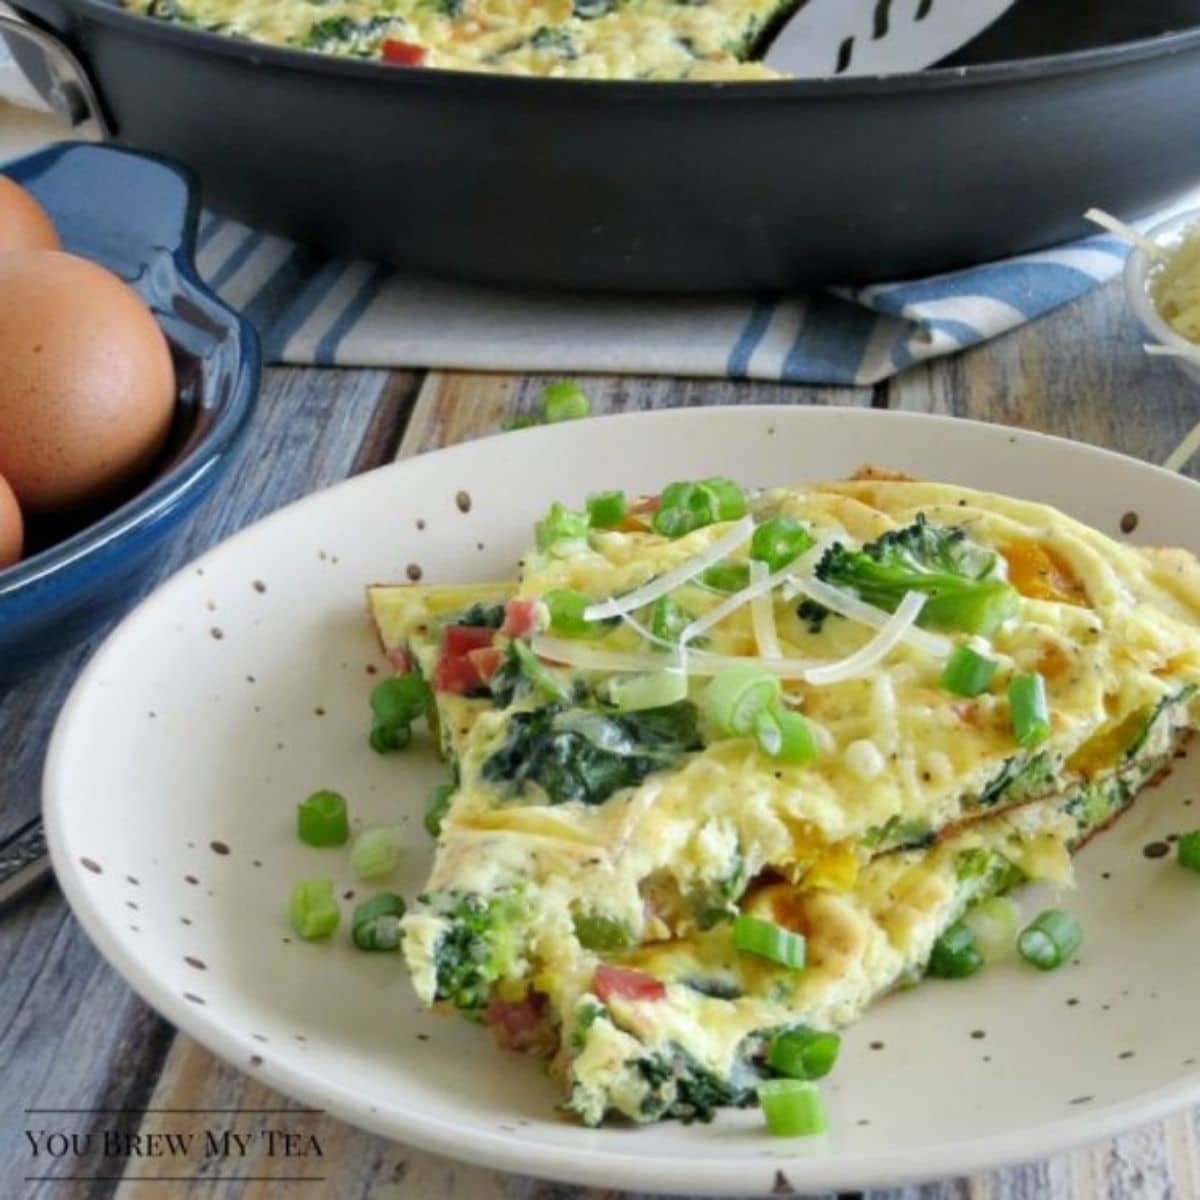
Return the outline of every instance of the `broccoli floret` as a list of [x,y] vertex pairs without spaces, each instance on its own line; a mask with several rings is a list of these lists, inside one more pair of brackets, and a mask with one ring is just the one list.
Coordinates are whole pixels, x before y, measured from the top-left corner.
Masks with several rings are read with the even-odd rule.
[[997,555],[970,541],[961,527],[935,527],[920,514],[911,526],[888,533],[857,551],[837,542],[828,549],[815,570],[818,578],[830,585],[852,591],[870,604],[894,612],[908,592],[918,591],[927,597],[917,623],[928,628],[988,635],[1017,611],[1018,594],[1011,586],[994,576]]
[[448,921],[446,930],[437,945],[434,956],[437,980],[437,998],[450,1001],[468,1015],[478,1014],[487,1002],[493,984],[511,972],[523,946],[525,909],[518,895],[508,894],[489,898],[449,891],[420,898]]

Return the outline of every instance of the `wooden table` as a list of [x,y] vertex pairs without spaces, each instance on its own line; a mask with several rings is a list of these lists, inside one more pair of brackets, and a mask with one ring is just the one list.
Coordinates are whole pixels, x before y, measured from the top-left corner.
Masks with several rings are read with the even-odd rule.
[[[123,1126],[148,1132],[163,1118],[144,1109],[285,1108],[290,1102],[219,1061],[148,1009],[97,955],[55,887],[49,884],[0,917],[0,1082],[5,1121],[0,1141],[0,1196],[157,1198],[308,1197],[315,1193],[279,1178],[295,1170],[288,1160],[262,1157],[241,1165],[259,1182],[192,1185],[121,1181],[24,1184],[31,1171],[27,1107],[125,1110]],[[1165,362],[1146,360],[1115,283],[1045,320],[962,356],[915,369],[872,391],[691,380],[598,378],[585,381],[595,412],[716,403],[840,404],[950,413],[1055,433],[1104,445],[1156,463],[1166,462],[1200,417],[1200,392]],[[542,380],[524,376],[278,368],[268,372],[253,429],[230,477],[200,511],[160,566],[162,576],[235,530],[297,497],[379,464],[495,430],[505,416],[532,408]],[[949,1180],[923,1188],[870,1193],[871,1200],[985,1198],[1102,1200],[1200,1197],[1200,1111],[1089,1149],[972,1179]],[[316,1132],[323,1150],[324,1196],[421,1200],[617,1200],[615,1193],[577,1190],[460,1165],[361,1133],[328,1117],[290,1117],[289,1129]],[[36,812],[40,766],[52,720],[88,652],[85,648],[0,697],[0,838]],[[113,1124],[114,1117],[78,1115],[69,1129]],[[140,1175],[169,1174],[171,1167],[142,1160],[133,1168]]]

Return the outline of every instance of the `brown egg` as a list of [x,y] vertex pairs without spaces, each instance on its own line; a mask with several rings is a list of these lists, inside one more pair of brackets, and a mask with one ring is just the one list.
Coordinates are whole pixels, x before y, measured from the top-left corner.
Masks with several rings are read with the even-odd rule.
[[43,250],[0,255],[0,474],[6,477],[26,514],[51,512],[88,504],[112,494],[144,471],[162,448],[171,424],[175,398],[174,369],[165,337],[141,298],[116,275],[89,261],[60,252]]
[[46,212],[30,193],[3,175],[0,175],[0,254],[23,250],[46,249],[59,249],[60,242],[55,228]]
[[24,531],[22,515],[15,495],[5,479],[0,476],[0,570],[16,563],[21,557],[23,547]]

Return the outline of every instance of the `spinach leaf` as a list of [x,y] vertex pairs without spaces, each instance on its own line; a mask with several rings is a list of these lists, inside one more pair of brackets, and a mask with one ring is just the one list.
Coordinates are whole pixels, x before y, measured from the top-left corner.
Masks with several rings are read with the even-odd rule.
[[1002,797],[1010,803],[1035,797],[1048,791],[1055,781],[1055,771],[1053,759],[1044,752],[1028,758],[1014,756],[1006,760],[1000,772],[983,788],[977,803],[982,807],[994,806]]
[[619,789],[635,786],[653,772],[672,766],[687,752],[701,747],[697,709],[689,701],[682,701],[670,706],[633,713],[609,715],[592,710],[554,704],[512,715],[504,744],[487,759],[482,768],[483,779],[515,795],[534,785],[542,788],[551,804],[577,801],[590,805],[600,804]]

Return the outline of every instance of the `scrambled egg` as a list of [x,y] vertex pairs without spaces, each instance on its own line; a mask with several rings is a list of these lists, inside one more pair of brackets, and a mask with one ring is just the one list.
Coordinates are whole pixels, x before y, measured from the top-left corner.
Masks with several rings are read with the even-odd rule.
[[747,60],[796,5],[792,0],[351,0],[124,0],[126,7],[156,17],[256,41],[344,56],[449,69],[591,79],[706,80],[747,80],[777,78],[776,73]]
[[[406,955],[420,996],[481,1013],[515,1046],[553,1054],[574,1112],[591,1124],[614,1112],[635,1120],[708,1115],[714,1107],[751,1099],[770,1033],[800,1022],[824,1029],[850,1022],[876,997],[922,973],[936,939],[974,902],[1027,880],[1070,882],[1069,851],[1124,808],[1194,723],[1192,697],[1200,684],[1200,566],[1186,553],[1124,546],[1048,507],[940,484],[864,479],[809,488],[764,491],[750,505],[756,522],[786,514],[820,539],[859,547],[916,521],[958,530],[991,556],[1015,598],[1015,611],[985,638],[962,638],[997,662],[997,682],[969,699],[941,685],[942,662],[920,643],[902,641],[864,675],[818,686],[791,677],[783,683],[786,704],[804,714],[819,749],[813,761],[783,766],[751,739],[684,730],[671,760],[598,798],[560,802],[536,783],[513,784],[496,765],[524,769],[510,751],[521,731],[544,728],[547,745],[591,718],[547,716],[547,696],[517,692],[501,704],[496,681],[472,694],[437,691],[442,740],[456,783],[424,901],[406,920]],[[472,604],[492,605],[498,627],[501,601],[535,602],[553,588],[571,588],[599,600],[621,595],[693,559],[730,530],[718,523],[670,540],[635,522],[615,531],[595,531],[568,552],[529,551],[519,581],[477,589],[373,588],[369,604],[385,648],[412,656],[428,679],[437,680],[445,621]],[[875,629],[844,616],[815,616],[781,588],[769,593],[780,655],[786,659],[844,660],[872,640]],[[796,971],[734,948],[730,919],[753,915],[806,939],[806,969]],[[1031,671],[1044,679],[1051,727],[1036,749],[1016,745],[1004,678]],[[707,653],[751,658],[759,651],[753,617],[745,604],[707,630]],[[597,629],[586,645],[613,654],[655,656],[641,628],[620,622]],[[605,671],[557,667],[563,710],[602,689]],[[723,601],[726,595],[692,578],[671,596],[694,619]],[[707,679],[694,675],[678,712],[700,711]],[[473,965],[446,966],[451,944]],[[730,554],[728,568],[745,564],[745,548]]]

